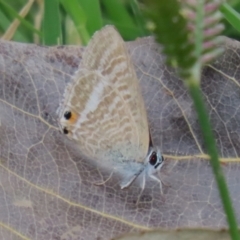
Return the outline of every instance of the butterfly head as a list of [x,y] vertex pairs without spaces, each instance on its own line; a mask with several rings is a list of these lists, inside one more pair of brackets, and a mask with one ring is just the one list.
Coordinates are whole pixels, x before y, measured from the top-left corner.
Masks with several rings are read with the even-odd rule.
[[153,175],[154,173],[160,170],[163,165],[164,161],[164,159],[161,153],[159,148],[157,147],[150,146],[148,154],[145,160],[146,168],[147,172],[149,176]]
[[160,186],[160,190],[162,194],[163,193],[162,184],[161,179],[153,175],[160,170],[163,165],[164,161],[164,159],[158,147],[154,147],[151,145],[150,145],[148,154],[145,160],[145,168],[144,170],[145,174],[143,174],[142,189],[146,188],[145,187],[145,178],[147,174],[153,180],[158,182]]
[[150,146],[149,149],[149,151],[144,163],[140,169],[138,169],[136,173],[130,177],[126,179],[123,180],[120,185],[122,190],[123,189],[129,187],[141,174],[142,178],[142,184],[141,188],[143,189],[145,188],[146,178],[148,176],[159,183],[160,185],[161,191],[162,193],[162,187],[161,180],[154,176],[155,173],[160,170],[163,165],[164,161],[164,159],[161,153],[159,148],[157,147]]

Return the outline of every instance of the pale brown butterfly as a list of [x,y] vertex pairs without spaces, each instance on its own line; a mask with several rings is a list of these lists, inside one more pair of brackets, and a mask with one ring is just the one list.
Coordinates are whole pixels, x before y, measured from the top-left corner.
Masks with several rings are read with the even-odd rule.
[[146,176],[148,176],[159,182],[162,190],[161,180],[153,175],[163,166],[163,158],[158,147],[152,146],[150,138],[146,111],[139,84],[134,68],[124,42],[118,32],[111,26],[107,26],[94,34],[83,54],[81,63],[78,70],[74,76],[72,81],[65,90],[64,98],[58,110],[59,119],[59,123],[63,133],[71,139],[75,140],[81,152],[93,160],[109,168],[112,173],[116,172],[120,174],[122,178],[120,185],[122,189],[130,186],[133,181],[140,176],[142,176],[142,190],[145,186]]

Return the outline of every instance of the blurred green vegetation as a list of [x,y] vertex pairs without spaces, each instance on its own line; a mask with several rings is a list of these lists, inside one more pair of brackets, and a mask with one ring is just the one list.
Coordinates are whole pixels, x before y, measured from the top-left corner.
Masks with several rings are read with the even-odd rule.
[[[144,6],[141,0],[46,0],[46,5],[43,0],[0,0],[0,33],[4,39],[29,43],[36,43],[48,45],[63,44],[75,44],[86,45],[88,41],[94,32],[107,24],[114,24],[125,40],[133,40],[139,37],[150,35],[151,22],[143,15],[142,11]],[[229,37],[240,40],[240,33],[225,20],[223,19],[226,28],[223,34]],[[17,17],[20,22],[15,29],[11,38],[4,35]],[[26,16],[22,17],[19,14],[22,8],[30,2],[33,2]],[[227,1],[237,12],[240,12],[240,1],[237,0]]]

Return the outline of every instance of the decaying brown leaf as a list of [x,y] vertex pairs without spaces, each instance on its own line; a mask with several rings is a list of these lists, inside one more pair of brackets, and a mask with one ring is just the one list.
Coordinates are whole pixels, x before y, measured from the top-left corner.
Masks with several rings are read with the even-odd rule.
[[[58,131],[56,110],[62,97],[66,84],[71,80],[71,76],[77,68],[81,59],[82,48],[76,47],[45,47],[1,41],[0,46],[0,170],[0,239],[75,239],[109,239],[125,233],[158,228],[208,227],[216,229],[226,226],[225,217],[201,136],[193,105],[182,81],[177,78],[174,71],[164,65],[160,49],[150,37],[127,43],[137,71],[146,104],[154,143],[160,145],[166,160],[160,175],[165,185],[161,196],[157,182],[148,181],[144,192],[140,195],[141,189],[134,185],[127,190],[120,190],[114,177],[102,187],[93,184],[107,178],[109,173],[96,167],[92,161],[83,157],[74,144]],[[202,88],[212,121],[221,159],[228,163],[223,166],[237,215],[239,220],[240,212],[240,196],[239,192],[240,172],[239,160],[240,148],[240,96],[239,43],[227,39],[225,54],[214,63],[203,69]]]

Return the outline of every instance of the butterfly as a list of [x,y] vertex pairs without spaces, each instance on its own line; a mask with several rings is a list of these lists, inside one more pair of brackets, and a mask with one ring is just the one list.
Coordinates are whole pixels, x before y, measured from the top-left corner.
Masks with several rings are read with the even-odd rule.
[[68,136],[68,138],[74,140],[83,154],[94,161],[108,168],[113,172],[119,173],[121,177],[120,185],[121,189],[127,188],[138,178],[142,175],[142,190],[145,187],[146,175],[159,182],[162,188],[161,180],[154,175],[163,165],[164,159],[158,147],[152,145],[149,130],[146,111],[138,80],[132,63],[124,42],[120,35],[113,26],[106,26],[94,34],[83,54],[79,68],[73,77],[72,81],[67,87],[65,91],[63,100],[58,109],[59,123],[62,132]]

